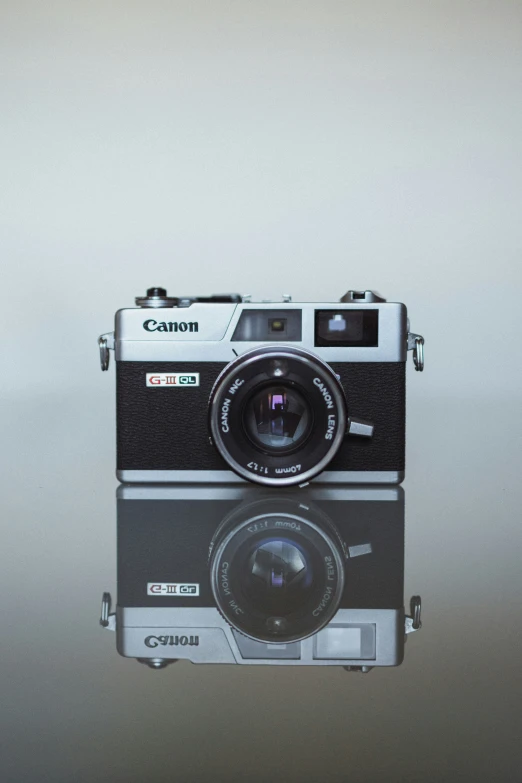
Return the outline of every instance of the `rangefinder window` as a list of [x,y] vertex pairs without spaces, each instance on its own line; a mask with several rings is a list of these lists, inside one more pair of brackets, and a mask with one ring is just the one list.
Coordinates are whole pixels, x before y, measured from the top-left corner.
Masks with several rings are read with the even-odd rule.
[[286,318],[279,318],[277,319],[269,319],[269,328],[272,333],[281,332],[286,332]]
[[351,309],[341,309],[337,310],[315,310],[315,347],[337,346],[342,347],[376,347],[378,343],[378,310],[363,309],[359,310]]
[[302,315],[301,310],[281,310],[257,309],[255,310],[246,310],[242,313],[232,337],[232,341],[254,342],[259,341],[282,341],[289,342],[302,340]]

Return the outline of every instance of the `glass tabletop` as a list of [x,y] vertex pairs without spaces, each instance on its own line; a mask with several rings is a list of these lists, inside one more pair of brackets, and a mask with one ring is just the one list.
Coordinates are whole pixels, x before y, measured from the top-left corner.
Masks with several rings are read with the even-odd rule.
[[[268,780],[277,775],[290,780],[516,780],[520,761],[520,505],[518,408],[498,404],[492,420],[490,404],[424,400],[414,395],[408,417],[407,477],[402,486],[328,485],[315,480],[306,487],[275,490],[251,485],[120,485],[113,479],[112,410],[97,412],[93,399],[42,399],[30,417],[20,404],[6,428],[4,443],[27,442],[26,466],[34,481],[8,468],[4,475],[4,567],[2,571],[5,621],[3,656],[7,780]],[[38,420],[40,449],[29,447],[34,415]],[[82,410],[84,419],[72,438],[70,430]]]

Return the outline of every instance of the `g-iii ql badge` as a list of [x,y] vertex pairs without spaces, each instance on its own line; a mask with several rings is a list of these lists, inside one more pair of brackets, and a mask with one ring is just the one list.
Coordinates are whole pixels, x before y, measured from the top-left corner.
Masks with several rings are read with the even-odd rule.
[[158,596],[174,596],[178,595],[187,596],[199,596],[199,584],[195,583],[147,583],[147,595]]
[[199,386],[199,373],[146,373],[146,383],[147,387],[169,386],[170,388],[193,386],[191,387]]

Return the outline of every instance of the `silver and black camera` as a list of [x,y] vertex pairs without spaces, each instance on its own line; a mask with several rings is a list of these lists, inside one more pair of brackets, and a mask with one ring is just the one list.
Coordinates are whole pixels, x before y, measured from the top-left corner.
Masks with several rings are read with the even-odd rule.
[[412,349],[416,370],[423,370],[423,337],[410,332],[405,305],[387,302],[372,291],[350,291],[337,303],[295,303],[285,296],[282,302],[253,302],[237,295],[175,298],[159,287],[136,299],[137,308],[117,311],[114,331],[99,338],[102,370],[108,369],[110,348],[115,350],[117,385],[117,477],[123,482],[227,482],[245,479],[271,486],[301,485],[320,474],[320,481],[347,483],[399,483],[404,477],[405,441],[405,385],[407,352]]
[[365,672],[376,666],[397,666],[403,661],[405,636],[420,627],[420,597],[412,599],[412,617],[404,615],[404,493],[400,487],[325,487],[289,488],[282,493],[267,488],[242,486],[124,485],[118,489],[117,554],[117,608],[112,615],[110,594],[103,595],[101,625],[115,631],[118,652],[159,669],[181,658],[197,663],[223,663],[293,665],[338,665]]

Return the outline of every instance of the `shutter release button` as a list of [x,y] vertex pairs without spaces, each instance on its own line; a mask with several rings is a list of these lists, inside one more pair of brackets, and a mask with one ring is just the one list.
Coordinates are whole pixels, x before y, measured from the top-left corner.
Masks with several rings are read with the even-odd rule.
[[137,297],[135,300],[137,307],[150,308],[175,307],[179,304],[179,297],[171,297],[167,296],[167,290],[161,287],[152,287],[147,289],[146,296],[142,297]]

